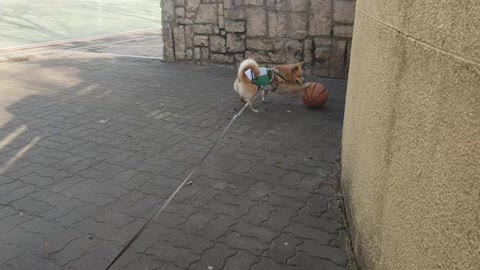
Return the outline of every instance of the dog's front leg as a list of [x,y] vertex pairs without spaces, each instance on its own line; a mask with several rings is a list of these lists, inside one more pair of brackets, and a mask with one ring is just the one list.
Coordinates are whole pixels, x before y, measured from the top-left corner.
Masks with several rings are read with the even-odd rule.
[[278,87],[278,89],[285,93],[289,93],[287,92],[293,93],[293,96],[297,96],[298,93],[311,85],[310,83],[304,83],[303,85],[289,84],[284,83],[280,83]]

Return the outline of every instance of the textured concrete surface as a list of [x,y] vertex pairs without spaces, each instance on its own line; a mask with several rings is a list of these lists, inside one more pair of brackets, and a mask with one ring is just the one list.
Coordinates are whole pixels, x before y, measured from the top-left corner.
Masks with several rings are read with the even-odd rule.
[[126,33],[119,33],[106,36],[97,36],[90,38],[83,38],[66,41],[61,41],[44,44],[33,44],[20,47],[10,48],[0,48],[0,61],[22,58],[34,57],[39,55],[64,54],[71,54],[76,52],[87,53],[100,53],[104,56],[122,56],[126,57],[131,56],[139,58],[141,57],[159,59],[163,59],[163,43],[161,33],[162,29],[147,29],[145,30],[133,31]]
[[354,246],[357,257],[365,269],[478,269],[480,246],[479,212],[480,204],[480,170],[479,166],[480,154],[480,91],[480,59],[478,55],[480,34],[480,4],[476,1],[449,2],[441,1],[392,1],[358,1],[343,134],[342,159],[343,185],[350,212]]
[[163,59],[163,45],[161,33],[161,29],[157,30],[153,30],[137,32],[127,35],[119,35],[115,38],[112,38],[106,41],[99,40],[98,42],[88,42],[91,44],[85,44],[70,48],[76,51],[89,52],[107,54],[112,54],[128,56],[139,56]]
[[112,1],[100,0],[78,0],[74,1],[52,0],[33,1],[25,0],[2,0],[0,7],[0,48],[24,45],[28,44],[46,42],[107,34],[151,28],[161,28],[161,9],[158,0],[116,0]]
[[[0,263],[5,269],[103,269],[148,218],[152,216],[213,143],[240,104],[232,88],[235,71],[230,69],[196,67],[163,63],[155,60],[138,58],[114,58],[104,54],[65,50],[42,56],[18,57],[0,64]],[[271,95],[270,104],[257,104],[262,113],[256,114],[246,111],[233,125],[226,137],[211,154],[191,184],[184,187],[167,208],[119,261],[116,269],[346,269],[348,259],[345,250],[345,234],[340,196],[337,190],[339,149],[344,105],[345,81],[319,80],[326,84],[331,96],[323,110],[310,110],[304,107],[299,99],[283,95]]]

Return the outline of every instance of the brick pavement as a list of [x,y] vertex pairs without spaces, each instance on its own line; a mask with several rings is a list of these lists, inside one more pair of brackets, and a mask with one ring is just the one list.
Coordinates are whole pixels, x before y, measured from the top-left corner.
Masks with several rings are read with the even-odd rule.
[[[51,55],[0,63],[0,201],[0,263],[2,269],[104,269],[120,249],[171,193],[213,143],[240,104],[232,88],[235,70],[170,64],[148,59],[118,58],[79,53],[71,55]],[[115,265],[118,269],[347,269],[348,260],[341,204],[336,181],[346,82],[312,78],[326,84],[331,96],[326,109],[310,110],[303,107],[300,100],[283,95],[270,95],[270,103],[256,105],[262,111],[256,115],[247,110],[234,124],[225,138],[211,154],[191,184],[184,187],[164,212]]]

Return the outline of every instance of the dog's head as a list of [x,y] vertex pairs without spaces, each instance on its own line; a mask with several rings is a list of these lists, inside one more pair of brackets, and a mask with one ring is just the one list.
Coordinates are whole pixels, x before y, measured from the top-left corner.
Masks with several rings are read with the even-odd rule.
[[291,69],[292,82],[293,82],[299,85],[303,85],[304,81],[303,74],[303,70],[302,65],[303,67],[304,62],[299,62],[301,63],[294,64],[292,68]]
[[302,65],[303,67],[304,62],[299,62],[301,63],[283,65],[279,65],[275,67],[285,78],[288,82],[289,83],[294,84],[303,85],[304,81],[303,74],[303,70]]

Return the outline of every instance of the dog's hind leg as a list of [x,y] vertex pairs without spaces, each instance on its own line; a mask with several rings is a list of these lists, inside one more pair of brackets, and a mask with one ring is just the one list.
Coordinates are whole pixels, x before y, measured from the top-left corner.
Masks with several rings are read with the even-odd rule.
[[254,113],[258,113],[260,111],[256,109],[253,107],[253,102],[249,102],[249,105],[251,109]]
[[250,109],[255,113],[258,113],[259,111],[253,107],[253,104],[257,96],[256,94],[255,96],[254,96],[248,101]]
[[266,100],[268,94],[268,90],[267,89],[263,89],[262,92],[262,102],[265,103],[267,102],[267,98]]

